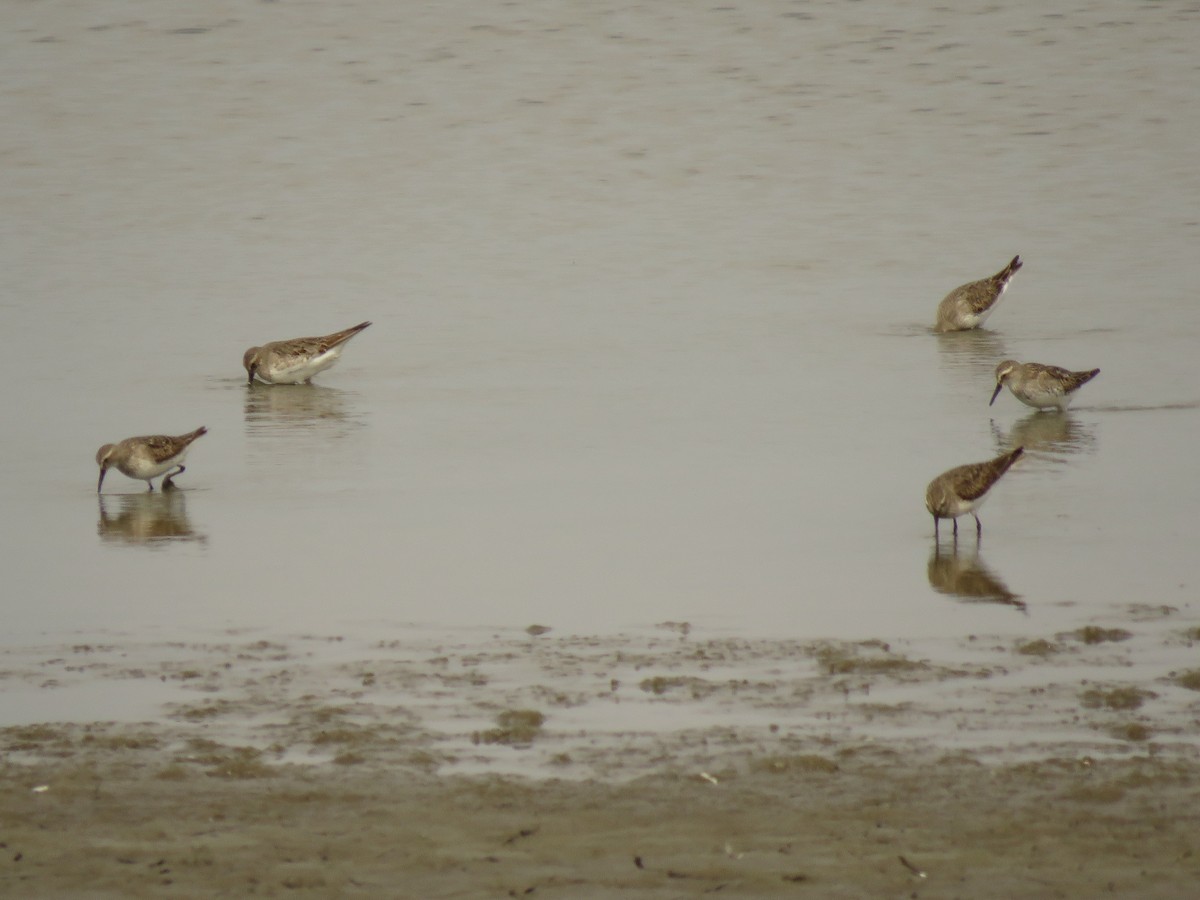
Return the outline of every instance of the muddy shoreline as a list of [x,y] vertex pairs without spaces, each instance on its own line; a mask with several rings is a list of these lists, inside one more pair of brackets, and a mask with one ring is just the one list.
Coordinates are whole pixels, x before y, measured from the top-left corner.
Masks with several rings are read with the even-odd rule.
[[[78,691],[96,719],[11,723],[0,731],[0,892],[13,897],[246,896],[689,896],[717,892],[732,896],[1093,897],[1109,891],[1143,897],[1182,897],[1196,884],[1198,818],[1189,790],[1200,774],[1195,671],[1168,665],[1195,659],[1196,628],[1179,625],[1173,611],[1130,610],[1125,625],[1017,640],[971,638],[942,644],[705,638],[674,622],[632,637],[561,636],[535,628],[454,640],[420,632],[390,640],[315,636],[269,639],[236,633],[214,642],[109,641],[6,649],[2,684],[7,707],[42,699],[48,709]],[[110,716],[116,699],[138,693],[153,715]]]

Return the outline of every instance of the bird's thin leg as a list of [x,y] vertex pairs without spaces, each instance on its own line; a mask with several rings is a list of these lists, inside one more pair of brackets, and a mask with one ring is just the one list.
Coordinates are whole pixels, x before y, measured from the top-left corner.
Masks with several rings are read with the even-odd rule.
[[939,538],[939,518],[934,514],[935,532],[935,544]]
[[958,529],[957,528],[957,518],[952,519],[953,525],[953,535],[957,538]]
[[169,473],[164,479],[162,483],[162,489],[166,490],[173,487],[173,478],[183,473],[186,469],[182,464],[179,464],[177,470]]
[[982,528],[981,522],[976,514],[972,513],[977,525],[977,540],[981,538]]

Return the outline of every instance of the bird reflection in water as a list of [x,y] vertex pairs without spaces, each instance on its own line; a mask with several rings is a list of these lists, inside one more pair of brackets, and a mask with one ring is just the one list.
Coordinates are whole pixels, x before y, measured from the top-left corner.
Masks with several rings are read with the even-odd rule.
[[99,508],[98,534],[106,542],[151,546],[160,546],[176,542],[206,542],[207,537],[194,531],[188,519],[184,492],[176,487],[157,492],[139,492],[131,494],[102,494],[98,496]]
[[1009,356],[1003,341],[995,332],[984,329],[937,334],[937,342],[940,361],[943,368],[952,372],[967,373],[989,383],[994,381],[994,373],[996,362]]
[[249,431],[278,429],[298,425],[326,425],[341,429],[353,420],[347,411],[347,392],[338,389],[314,385],[271,385],[255,383],[245,388],[244,415]]
[[944,548],[936,542],[928,563],[927,572],[930,585],[937,592],[951,596],[963,601],[995,603],[1012,606],[1021,610],[1026,610],[1026,604],[992,571],[981,561],[976,547],[960,550],[956,541],[951,548]]
[[1094,429],[1091,425],[1079,422],[1069,412],[1049,411],[1036,411],[1014,422],[1006,434],[995,421],[991,419],[991,427],[996,444],[1001,450],[1013,446],[1023,446],[1028,450],[1054,458],[1094,452],[1096,445]]

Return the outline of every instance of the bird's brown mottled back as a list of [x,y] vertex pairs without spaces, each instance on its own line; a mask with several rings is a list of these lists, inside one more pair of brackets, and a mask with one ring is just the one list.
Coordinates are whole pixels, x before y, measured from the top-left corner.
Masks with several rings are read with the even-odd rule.
[[1024,453],[1024,447],[1018,447],[1008,453],[989,461],[962,466],[952,471],[958,473],[955,479],[956,493],[965,500],[974,500],[986,493]]

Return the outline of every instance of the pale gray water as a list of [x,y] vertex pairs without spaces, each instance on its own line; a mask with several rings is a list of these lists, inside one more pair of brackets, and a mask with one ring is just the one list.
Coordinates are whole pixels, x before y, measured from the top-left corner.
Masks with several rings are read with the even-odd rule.
[[[1175,3],[965,4],[926,9],[876,2],[401,4],[169,4],[146,2],[6,5],[0,35],[3,446],[1,550],[6,641],[67,633],[182,634],[229,628],[390,631],[411,623],[610,632],[672,619],[733,633],[842,638],[1055,632],[1143,604],[1177,606],[1194,623],[1196,582],[1200,192],[1200,7]],[[976,561],[969,517],[958,567],[935,557],[923,488],[943,468],[991,456],[1017,438],[1032,449],[983,508],[984,538]],[[207,424],[174,497],[147,496],[115,471],[97,501],[95,448],[133,434],[186,431]],[[252,343],[342,329],[366,318],[375,322],[314,387],[245,387],[240,355]],[[1102,370],[1065,418],[1032,413],[1006,392],[988,409],[994,363],[1005,357]],[[1018,251],[1026,261],[986,332],[936,337],[928,332],[938,300],[954,285],[993,273]],[[981,581],[1028,606],[975,601]]]

